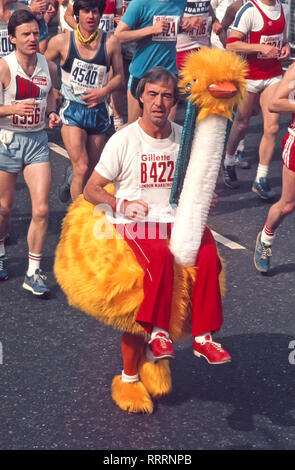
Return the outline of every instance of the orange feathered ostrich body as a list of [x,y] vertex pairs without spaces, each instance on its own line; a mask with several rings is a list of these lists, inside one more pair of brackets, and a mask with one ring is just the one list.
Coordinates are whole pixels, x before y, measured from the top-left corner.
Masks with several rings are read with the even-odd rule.
[[[134,253],[126,241],[118,235],[114,227],[108,220],[104,212],[85,200],[82,195],[70,206],[64,221],[60,241],[57,248],[54,268],[57,281],[67,296],[69,304],[107,324],[124,332],[122,347],[124,370],[130,365],[131,371],[135,356],[140,358],[138,362],[139,381],[135,383],[122,383],[120,375],[114,377],[112,388],[112,397],[121,409],[131,412],[153,412],[153,403],[151,397],[160,397],[170,392],[172,387],[168,360],[161,360],[154,364],[147,360],[144,353],[144,343],[147,338],[146,331],[134,320],[144,297],[143,288],[144,271],[139,264]],[[199,118],[205,118],[211,114],[221,116],[225,119],[231,116],[233,106],[240,100],[245,86],[244,75],[244,63],[232,53],[205,48],[189,57],[182,73],[182,87],[190,86],[190,99],[195,100],[200,107]],[[181,258],[174,265],[174,288],[169,332],[172,340],[176,341],[189,335],[191,330],[191,308],[193,284],[198,281],[198,273],[195,266],[182,263]],[[232,81],[239,92],[235,98],[215,98],[210,95],[208,88],[213,82]],[[215,187],[216,179],[206,191],[208,199],[212,198],[211,187]],[[202,217],[202,224],[206,218],[206,208]],[[107,189],[112,192],[112,186]]]

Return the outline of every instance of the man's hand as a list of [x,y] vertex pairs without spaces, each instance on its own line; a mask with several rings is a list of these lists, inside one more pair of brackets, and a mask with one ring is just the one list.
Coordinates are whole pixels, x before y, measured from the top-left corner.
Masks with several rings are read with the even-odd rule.
[[64,97],[63,95],[58,89],[54,88],[52,89],[54,97],[56,101],[56,105],[57,107],[61,107],[63,104],[63,97]]
[[20,116],[28,116],[33,114],[36,106],[37,106],[37,102],[34,100],[28,100],[26,101],[22,101],[18,102],[13,105],[13,114],[16,114]]
[[217,34],[215,35],[221,35],[219,34],[223,31],[223,27],[221,23],[217,20],[216,19],[212,25],[212,29],[213,33]]
[[153,26],[153,34],[156,34],[154,35],[165,33],[169,31],[169,23],[166,19],[162,18],[155,22],[155,23]]
[[106,94],[102,89],[94,89],[92,90],[88,90],[83,93],[84,96],[81,98],[83,102],[89,103],[88,108],[93,108],[96,106],[105,98]]
[[272,58],[278,58],[280,54],[280,49],[274,46],[266,44],[261,44],[260,47],[260,52],[266,57],[271,59]]
[[50,129],[54,129],[59,127],[61,123],[61,118],[55,112],[51,112],[49,116],[49,120],[48,124]]
[[46,11],[47,7],[47,0],[32,0],[31,4],[30,5],[30,10],[33,12],[31,13],[38,14],[43,13]]
[[287,60],[289,57],[291,52],[290,45],[287,43],[282,47],[280,55],[278,58],[278,60],[282,61],[283,60]]
[[187,31],[191,29],[197,29],[202,25],[203,21],[203,20],[201,17],[195,16],[192,17],[185,17],[183,18],[181,23],[181,27],[183,31]]
[[141,221],[142,220],[147,216],[148,212],[148,204],[141,200],[136,200],[134,201],[125,201],[124,204],[124,213],[125,217],[131,220],[137,221]]

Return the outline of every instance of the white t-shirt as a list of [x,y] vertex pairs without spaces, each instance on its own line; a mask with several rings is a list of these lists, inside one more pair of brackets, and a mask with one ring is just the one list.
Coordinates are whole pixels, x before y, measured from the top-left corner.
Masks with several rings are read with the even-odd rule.
[[[114,183],[115,189],[115,197],[125,199],[129,201],[140,199],[148,204],[149,211],[146,220],[150,221],[170,223],[174,221],[174,210],[169,201],[181,136],[182,127],[171,121],[172,132],[167,139],[155,139],[144,132],[139,124],[140,119],[112,135],[105,146],[100,159],[95,169],[100,175]],[[129,223],[133,221],[122,217],[114,219],[111,214],[106,213],[111,223]]]
[[[250,1],[245,3],[237,13],[233,24],[231,29],[238,31],[245,35],[251,31],[260,31],[262,28],[264,23],[261,15],[257,8],[256,9]],[[288,5],[284,3],[277,0],[274,6],[267,5],[258,0],[255,1],[259,7],[271,20],[276,20],[280,17],[281,11],[281,5],[282,3],[286,22],[286,29],[288,23],[289,13],[289,9]]]

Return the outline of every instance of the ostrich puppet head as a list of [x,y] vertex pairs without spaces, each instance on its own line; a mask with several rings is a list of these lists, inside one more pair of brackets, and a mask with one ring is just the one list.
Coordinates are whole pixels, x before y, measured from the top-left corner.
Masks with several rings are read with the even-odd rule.
[[186,266],[193,266],[196,260],[214,191],[222,157],[229,120],[231,121],[234,107],[240,103],[245,93],[246,80],[245,82],[246,63],[234,53],[214,48],[204,48],[189,54],[180,73],[180,89],[187,94],[188,101],[184,126],[171,194],[170,202],[178,205],[170,243],[170,248],[178,264]]
[[[179,86],[181,91],[186,94],[191,101],[199,107],[198,119],[200,120],[210,115],[215,114],[232,120],[233,108],[241,102],[245,94],[246,86],[246,82],[245,78],[247,64],[241,57],[234,53],[216,48],[203,47],[198,51],[193,51],[186,59],[183,67],[180,72],[180,79]],[[214,97],[212,89],[216,84],[218,91]],[[235,87],[230,89],[229,84]]]

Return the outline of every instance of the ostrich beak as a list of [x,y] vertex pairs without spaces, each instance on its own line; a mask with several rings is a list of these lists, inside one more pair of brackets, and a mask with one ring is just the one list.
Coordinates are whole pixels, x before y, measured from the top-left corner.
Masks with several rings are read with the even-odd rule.
[[236,87],[232,82],[228,81],[224,81],[222,82],[215,82],[211,84],[208,86],[208,90],[213,97],[216,98],[227,99],[232,98],[236,95],[237,91],[238,91]]

